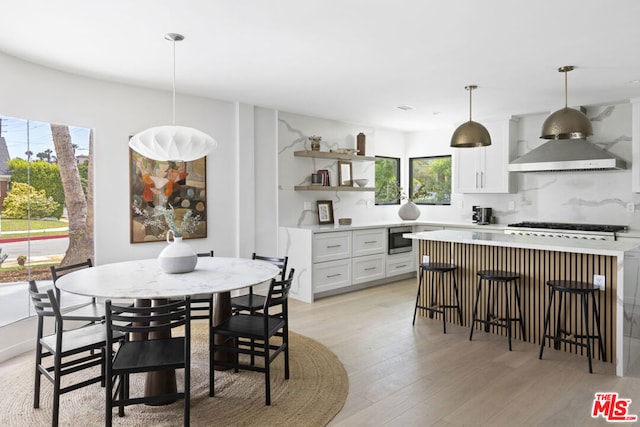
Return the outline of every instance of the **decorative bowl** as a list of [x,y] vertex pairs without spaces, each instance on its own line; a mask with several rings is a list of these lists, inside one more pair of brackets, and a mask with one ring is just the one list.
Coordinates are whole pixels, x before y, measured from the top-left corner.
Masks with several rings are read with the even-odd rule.
[[354,182],[360,187],[365,187],[369,180],[367,179],[355,179]]

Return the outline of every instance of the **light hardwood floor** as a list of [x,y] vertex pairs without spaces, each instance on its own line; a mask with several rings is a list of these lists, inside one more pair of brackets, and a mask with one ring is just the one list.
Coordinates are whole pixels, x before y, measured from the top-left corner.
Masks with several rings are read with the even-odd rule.
[[[594,374],[589,374],[585,357],[545,349],[544,361],[538,360],[539,346],[514,340],[513,351],[508,351],[506,338],[480,332],[469,342],[469,328],[448,324],[446,335],[442,333],[442,320],[418,317],[415,327],[411,326],[416,286],[415,280],[407,280],[324,299],[310,305],[290,299],[290,321],[292,330],[315,339],[330,348],[341,360],[349,376],[350,387],[348,397],[343,409],[329,425],[334,426],[563,426],[607,425],[602,418],[592,419],[590,415],[595,392],[618,392],[621,398],[632,399],[629,413],[640,415],[640,378],[617,378],[611,363],[594,362]],[[0,375],[6,375],[15,364],[34,356],[29,353],[0,364]]]
[[411,325],[416,289],[415,280],[405,280],[391,284],[320,300],[313,304],[291,301],[290,321],[292,330],[318,340],[332,350],[343,363],[349,375],[350,387],[348,397],[343,409],[329,425],[336,426],[523,426],[531,425],[566,426],[605,425],[604,418],[591,419],[591,411],[595,392],[618,392],[620,398],[632,399],[629,413],[640,415],[640,378],[617,378],[612,363],[594,362],[594,374],[589,374],[585,357],[565,353],[546,348],[543,360],[538,360],[539,346],[514,340],[513,351],[509,353],[506,337],[479,332],[469,341],[469,328],[447,324],[447,335],[443,334],[441,320],[418,317],[415,327]]

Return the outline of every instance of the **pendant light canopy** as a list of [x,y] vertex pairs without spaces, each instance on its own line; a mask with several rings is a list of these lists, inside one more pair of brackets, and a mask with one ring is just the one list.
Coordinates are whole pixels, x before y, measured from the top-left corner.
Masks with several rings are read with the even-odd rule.
[[575,109],[568,108],[567,95],[567,73],[573,70],[574,66],[563,66],[558,69],[559,72],[563,72],[565,77],[565,107],[553,113],[543,122],[541,139],[550,139],[554,140],[565,139],[584,139],[589,136],[593,135],[592,125],[587,117],[581,112]]
[[194,128],[175,125],[175,42],[185,40],[183,35],[170,32],[163,37],[173,43],[173,124],[149,128],[133,136],[129,142],[129,147],[144,156],[155,160],[170,161],[192,161],[203,157],[210,153],[217,147],[217,143],[212,137],[201,131]]
[[450,146],[453,147],[460,148],[481,147],[491,145],[491,140],[489,132],[482,124],[472,121],[472,91],[478,87],[475,85],[469,85],[464,88],[469,91],[469,121],[462,124],[455,130],[452,136]]

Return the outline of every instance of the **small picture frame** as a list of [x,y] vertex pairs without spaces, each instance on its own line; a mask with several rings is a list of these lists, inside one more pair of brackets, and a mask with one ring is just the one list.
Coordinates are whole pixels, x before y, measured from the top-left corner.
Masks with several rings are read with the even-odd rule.
[[352,163],[347,161],[338,161],[338,176],[339,186],[348,186],[353,187],[352,168]]
[[332,200],[322,200],[318,201],[317,200],[318,221],[320,225],[327,224],[334,224],[334,216],[332,204]]

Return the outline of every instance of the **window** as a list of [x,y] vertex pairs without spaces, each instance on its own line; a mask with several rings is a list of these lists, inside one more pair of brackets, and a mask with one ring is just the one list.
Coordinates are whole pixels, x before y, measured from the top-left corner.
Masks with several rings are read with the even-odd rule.
[[409,158],[409,180],[411,184],[409,190],[409,196],[416,204],[437,205],[451,205],[451,155],[444,156],[413,158]]
[[[27,280],[34,279],[43,291],[50,288],[52,282],[49,267],[60,264],[70,245],[68,236],[69,212],[63,208],[68,201],[78,207],[82,201],[87,204],[87,197],[93,193],[90,183],[91,129],[26,120],[0,115],[0,328],[34,314],[27,289]],[[73,247],[74,251],[86,258],[93,258],[93,239],[87,239]],[[84,297],[65,295],[62,302],[65,307],[84,301]],[[84,228],[88,231],[93,221],[78,208],[72,215],[82,215]],[[77,170],[77,179],[61,178],[60,169]],[[74,221],[75,227],[79,228],[80,221]]]
[[388,205],[399,204],[400,202],[397,196],[397,191],[400,180],[400,158],[376,156],[375,165],[375,205]]

